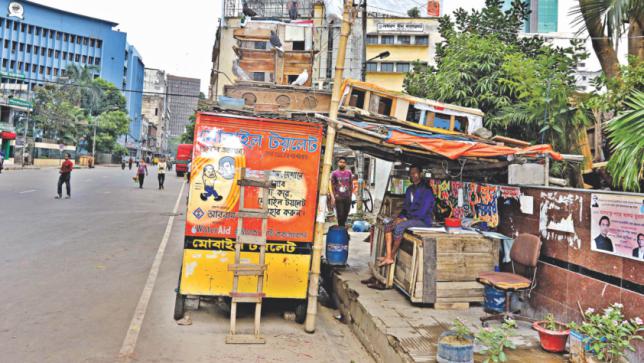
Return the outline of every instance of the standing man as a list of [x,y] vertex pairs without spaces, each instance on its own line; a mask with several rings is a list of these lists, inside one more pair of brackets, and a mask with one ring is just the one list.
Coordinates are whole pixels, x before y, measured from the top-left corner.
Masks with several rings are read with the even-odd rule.
[[128,166],[130,171],[132,168],[133,162],[133,158],[130,156],[128,162]]
[[159,190],[164,190],[164,186],[165,174],[167,166],[164,156],[160,158],[157,164],[158,172],[158,176]]
[[353,177],[352,172],[346,169],[346,158],[340,157],[337,161],[338,169],[331,174],[331,187],[332,185],[331,202],[335,206],[338,225],[344,228],[351,208],[352,182]]
[[420,167],[415,165],[410,167],[409,174],[412,184],[406,190],[403,209],[395,221],[385,224],[386,255],[380,258],[379,266],[383,266],[393,264],[396,255],[406,229],[414,227],[431,227],[432,223],[432,217],[435,201],[432,189],[427,185],[427,181],[422,178],[422,171]]
[[0,150],[0,173],[2,172],[3,168],[4,159],[5,155],[3,151]]
[[610,220],[608,216],[602,216],[599,221],[600,233],[594,240],[595,245],[596,249],[605,251],[610,252],[614,252],[613,244],[611,240],[608,236],[610,225]]
[[66,185],[66,191],[67,195],[65,199],[71,198],[71,192],[70,181],[71,173],[73,169],[73,163],[70,159],[70,154],[65,152],[64,159],[59,172],[60,174],[57,187],[57,195],[55,199],[62,199],[62,186],[64,182]]

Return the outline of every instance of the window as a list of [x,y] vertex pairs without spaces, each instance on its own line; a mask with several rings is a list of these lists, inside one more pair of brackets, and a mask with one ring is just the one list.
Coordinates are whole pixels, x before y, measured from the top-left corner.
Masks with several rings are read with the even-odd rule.
[[91,38],[93,39],[90,39],[90,46],[93,47],[95,46],[95,39]]
[[381,36],[381,40],[380,44],[394,44],[394,36],[392,35],[387,35],[385,36]]
[[81,44],[81,38],[83,37],[79,36],[76,36],[76,42],[77,44]]
[[12,41],[12,48],[11,46],[12,51],[14,51],[15,52],[17,48],[18,43],[16,41]]
[[37,55],[39,53],[40,49],[40,47],[38,46],[34,46],[34,54]]
[[54,55],[55,58],[57,59],[61,58],[60,57],[61,52],[59,50],[55,50]]
[[42,65],[40,66],[39,67],[39,72],[37,73],[42,74],[44,73],[44,71],[45,67]]
[[52,39],[54,38],[54,35],[55,31],[54,30],[50,30],[49,34],[49,38]]
[[367,44],[378,44],[378,36],[376,35],[367,35]]
[[21,24],[21,32],[25,32],[26,30],[26,24],[22,23],[24,24]]
[[58,68],[54,68],[53,73],[54,76],[58,76],[59,70]]
[[19,49],[20,51],[24,51],[25,49],[25,44],[23,43],[19,43]]
[[394,72],[394,63],[384,62],[382,64],[381,62],[381,67],[380,71],[383,72]]
[[18,31],[18,23],[14,21],[13,24],[13,29],[14,31]]
[[100,57],[96,57],[95,60],[95,65],[100,65],[101,60]]
[[52,68],[51,67],[47,67],[47,71],[46,73],[47,75],[51,75],[52,71]]
[[6,39],[4,41],[4,48],[9,48],[9,41],[10,40]]
[[62,33],[60,32],[56,32],[56,38],[57,40],[61,40],[62,36]]
[[5,24],[5,26],[8,30],[10,27],[11,20],[7,20]]
[[48,57],[52,57],[53,55],[53,49],[48,49],[47,55]]
[[32,64],[32,72],[35,73],[36,73],[37,69],[37,65],[36,64]]
[[368,62],[366,66],[366,71],[369,72],[377,72],[377,63],[375,62]]
[[35,35],[40,36],[42,28],[37,26],[35,30]]
[[68,54],[67,52],[63,52],[62,54],[62,58],[63,60],[67,60],[67,56]]
[[32,45],[28,44],[26,48],[27,53],[31,53],[32,51]]
[[97,48],[102,48],[102,40],[98,39],[100,40],[97,40]]
[[293,41],[292,44],[292,50],[297,51],[301,51],[305,50],[305,42],[303,41]]
[[88,62],[89,64],[93,64],[94,62],[94,58],[93,56],[89,56]]
[[77,62],[81,61],[80,60],[80,56],[79,54],[75,54],[75,56],[74,60]]
[[2,67],[5,68],[7,67],[8,61],[7,59],[3,59],[2,62]]
[[158,108],[155,108],[155,110],[154,115],[157,116],[158,116]]
[[15,63],[17,63],[13,60],[11,60],[10,63],[10,67],[11,69],[15,69]]
[[254,81],[258,81],[263,82],[265,81],[265,73],[263,72],[252,72],[252,78]]
[[45,56],[45,52],[47,50],[43,47],[41,47],[41,56]]
[[47,37],[48,35],[49,30],[47,29],[43,29],[43,37]]
[[412,37],[404,35],[406,36],[399,35],[398,38],[398,44],[411,44],[411,38]]
[[32,34],[34,29],[34,26],[33,25],[29,25],[28,28],[28,34]]
[[75,37],[74,35],[70,35],[70,42],[73,43],[75,42]]
[[65,42],[69,41],[69,35],[70,34],[66,33],[64,35],[64,41],[67,41]]
[[409,72],[410,68],[410,64],[408,63],[397,63],[396,66],[396,72],[403,73]]
[[83,37],[83,45],[88,45],[89,41],[89,39],[85,37]]
[[82,61],[83,63],[87,63],[87,56],[85,55],[82,56]]
[[23,69],[23,62],[18,62],[18,69],[21,70]]
[[428,36],[415,36],[415,44],[420,45],[428,45]]

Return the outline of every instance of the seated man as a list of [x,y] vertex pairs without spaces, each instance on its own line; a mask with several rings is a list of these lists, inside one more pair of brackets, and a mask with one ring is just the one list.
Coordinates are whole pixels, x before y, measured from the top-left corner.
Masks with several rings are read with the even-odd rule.
[[383,266],[393,264],[405,230],[414,227],[431,227],[435,200],[432,190],[422,176],[422,172],[420,166],[412,166],[409,171],[410,177],[412,184],[406,190],[403,209],[396,220],[385,225],[386,256],[379,258],[379,266]]

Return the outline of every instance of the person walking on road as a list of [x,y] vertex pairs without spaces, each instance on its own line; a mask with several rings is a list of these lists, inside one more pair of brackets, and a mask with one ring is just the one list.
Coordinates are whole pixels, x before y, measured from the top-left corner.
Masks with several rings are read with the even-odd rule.
[[145,176],[148,175],[148,171],[147,166],[144,160],[142,159],[141,159],[137,168],[137,176],[139,184],[139,188],[141,189],[143,188],[144,180]]
[[0,151],[0,173],[2,172],[3,168],[4,159],[5,155],[3,151]]
[[128,166],[130,171],[132,168],[133,163],[133,159],[131,156],[128,161]]
[[57,195],[55,199],[62,199],[62,185],[66,183],[66,190],[67,196],[64,198],[68,199],[71,198],[71,190],[70,183],[71,173],[73,169],[73,163],[70,159],[70,154],[65,152],[64,160],[62,164],[59,172],[60,174],[57,187]]
[[166,158],[161,158],[157,163],[158,176],[159,190],[164,190],[164,186],[165,174],[167,166],[165,159]]

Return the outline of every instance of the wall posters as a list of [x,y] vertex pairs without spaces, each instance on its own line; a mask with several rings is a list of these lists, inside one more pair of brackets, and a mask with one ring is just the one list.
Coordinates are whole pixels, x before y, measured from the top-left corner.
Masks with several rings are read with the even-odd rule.
[[[271,241],[311,242],[313,238],[320,154],[322,146],[322,129],[320,125],[278,120],[226,117],[204,114],[200,114],[196,124],[189,199],[185,232],[187,239],[196,237],[235,238],[237,229],[237,211],[239,207],[240,188],[237,184],[241,168],[246,167],[250,176],[258,175],[259,171],[268,171],[275,186],[270,192],[268,202],[270,217],[268,222],[267,237]],[[245,208],[258,208],[261,193],[258,188],[246,187]],[[249,219],[244,221],[243,233],[247,235],[260,235],[261,221]]]
[[644,196],[631,196],[593,193],[591,197],[591,250],[611,254],[638,260],[644,262]]

